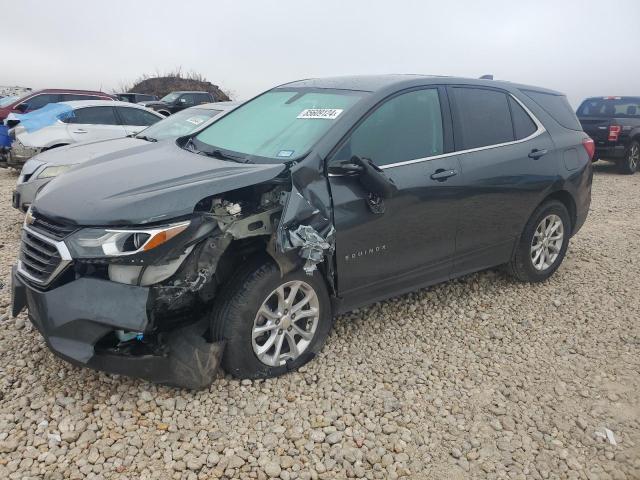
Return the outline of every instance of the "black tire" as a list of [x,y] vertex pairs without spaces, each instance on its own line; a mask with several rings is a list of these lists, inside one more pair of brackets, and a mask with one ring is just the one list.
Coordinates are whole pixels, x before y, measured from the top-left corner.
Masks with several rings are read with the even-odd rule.
[[[260,258],[241,267],[222,289],[212,311],[211,326],[213,337],[217,340],[224,340],[226,344],[222,360],[222,368],[234,377],[251,379],[275,377],[300,367],[312,359],[323,347],[332,325],[331,305],[324,281],[317,270],[312,276],[300,271],[293,272],[281,277],[280,270],[271,259]],[[252,331],[257,312],[269,294],[281,285],[296,280],[304,282],[312,288],[317,296],[319,304],[318,322],[315,334],[306,348],[297,358],[288,360],[284,365],[270,366],[259,360],[252,346]]]
[[[540,205],[533,213],[526,225],[517,244],[512,260],[507,265],[507,271],[514,277],[520,281],[534,283],[541,282],[549,278],[558,268],[562,262],[565,256],[572,228],[570,217],[566,207],[562,202],[555,200],[550,200]],[[531,248],[535,232],[541,221],[551,215],[556,215],[561,219],[564,233],[561,247],[557,257],[549,267],[539,271],[534,265],[531,256]]]
[[640,142],[637,140],[633,140],[629,145],[625,153],[625,157],[619,161],[618,166],[621,173],[626,174],[634,174],[640,167]]

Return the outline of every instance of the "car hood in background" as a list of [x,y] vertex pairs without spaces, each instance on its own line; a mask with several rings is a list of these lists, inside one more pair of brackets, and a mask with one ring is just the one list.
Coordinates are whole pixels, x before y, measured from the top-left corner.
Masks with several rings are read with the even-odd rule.
[[85,226],[136,225],[159,222],[191,214],[198,201],[212,195],[267,181],[275,177],[285,169],[285,164],[243,164],[221,160],[189,152],[179,147],[172,141],[145,144],[137,148],[107,152],[70,170],[52,181],[40,191],[33,205],[35,211],[53,220]]
[[92,142],[75,144],[56,148],[42,152],[28,161],[25,167],[32,162],[36,163],[39,165],[45,164],[52,165],[73,165],[94,159],[107,154],[120,151],[126,154],[133,149],[134,154],[137,148],[147,145],[147,141],[131,137],[110,139]]

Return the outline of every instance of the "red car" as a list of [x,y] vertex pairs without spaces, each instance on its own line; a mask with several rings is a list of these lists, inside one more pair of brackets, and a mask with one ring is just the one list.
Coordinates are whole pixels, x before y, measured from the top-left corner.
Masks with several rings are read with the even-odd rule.
[[76,100],[115,100],[114,96],[98,91],[59,89],[45,89],[43,90],[33,91],[26,94],[17,99],[13,102],[0,108],[0,122],[4,121],[7,116],[11,113],[26,113],[41,108],[50,103],[53,103]]

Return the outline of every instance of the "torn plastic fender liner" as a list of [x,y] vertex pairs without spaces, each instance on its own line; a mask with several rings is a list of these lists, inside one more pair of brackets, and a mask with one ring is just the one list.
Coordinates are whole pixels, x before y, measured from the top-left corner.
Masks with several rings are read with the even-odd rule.
[[299,248],[299,255],[306,260],[305,264],[303,268],[308,275],[312,275],[318,264],[324,260],[325,255],[332,256],[334,250],[335,240],[334,241],[335,231],[331,225],[326,233],[322,235],[309,225],[300,225],[296,230],[288,232],[291,248]]

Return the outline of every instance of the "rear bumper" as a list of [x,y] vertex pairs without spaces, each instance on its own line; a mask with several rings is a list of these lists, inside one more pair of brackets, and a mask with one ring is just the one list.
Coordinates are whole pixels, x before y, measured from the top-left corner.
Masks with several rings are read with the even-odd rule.
[[153,353],[134,354],[135,349],[103,349],[96,344],[116,330],[143,332],[149,329],[148,308],[150,301],[150,288],[122,284],[93,278],[80,278],[48,291],[37,290],[24,281],[14,267],[12,273],[12,312],[15,316],[27,307],[30,320],[43,337],[48,346],[56,355],[73,364],[107,372],[141,378],[154,382],[189,388],[202,388],[210,385],[216,375],[224,345],[220,343],[208,343],[203,336],[207,326],[202,322],[165,333],[161,340],[154,340],[152,345]]
[[619,159],[624,158],[626,151],[624,145],[618,145],[616,146],[597,146],[595,151],[594,158],[603,159]]

